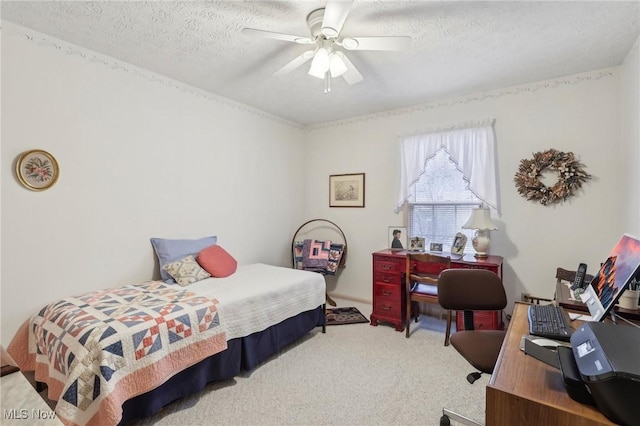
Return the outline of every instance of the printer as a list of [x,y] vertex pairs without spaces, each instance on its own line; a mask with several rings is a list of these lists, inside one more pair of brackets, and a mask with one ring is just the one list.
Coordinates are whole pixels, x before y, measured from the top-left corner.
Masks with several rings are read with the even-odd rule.
[[571,349],[566,348],[558,353],[560,367],[568,394],[577,401],[594,404],[611,421],[624,425],[638,425],[640,418],[638,414],[638,407],[640,391],[640,328],[612,323],[586,322],[570,336]]

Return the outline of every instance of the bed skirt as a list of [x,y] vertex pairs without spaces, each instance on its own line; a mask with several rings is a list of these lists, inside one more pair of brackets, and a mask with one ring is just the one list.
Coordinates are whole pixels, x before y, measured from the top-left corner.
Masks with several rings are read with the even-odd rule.
[[209,382],[229,379],[236,376],[242,371],[249,371],[257,367],[260,363],[302,337],[314,328],[325,324],[324,306],[320,306],[313,310],[300,313],[260,332],[245,337],[229,340],[227,349],[208,358],[186,369],[175,375],[162,385],[148,392],[126,401],[123,405],[122,419],[119,425],[124,425],[138,419],[146,418],[155,414],[168,404],[176,400],[203,390]]

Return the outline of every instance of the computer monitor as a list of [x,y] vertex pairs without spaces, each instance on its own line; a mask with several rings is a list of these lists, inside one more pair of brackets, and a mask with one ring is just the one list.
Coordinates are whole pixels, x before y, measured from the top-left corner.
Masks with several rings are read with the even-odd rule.
[[629,284],[640,272],[640,239],[625,233],[615,246],[610,254],[581,296],[582,300],[587,306],[593,321],[601,321],[605,319]]

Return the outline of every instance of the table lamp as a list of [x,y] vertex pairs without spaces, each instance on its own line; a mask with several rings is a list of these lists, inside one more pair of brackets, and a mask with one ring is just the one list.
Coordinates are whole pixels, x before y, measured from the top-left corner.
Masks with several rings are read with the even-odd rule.
[[476,258],[487,258],[490,245],[489,231],[498,229],[496,225],[491,220],[489,208],[484,206],[473,209],[470,217],[462,227],[464,229],[473,229],[476,231],[472,241],[473,246],[477,253],[475,255]]

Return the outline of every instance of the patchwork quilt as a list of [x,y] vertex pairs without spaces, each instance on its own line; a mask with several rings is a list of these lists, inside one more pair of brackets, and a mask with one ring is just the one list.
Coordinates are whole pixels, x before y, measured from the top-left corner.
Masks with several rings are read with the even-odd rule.
[[23,370],[35,371],[36,380],[48,383],[49,398],[58,401],[55,410],[60,420],[67,424],[117,424],[122,416],[121,404],[132,397],[148,391],[163,383],[174,374],[227,347],[225,329],[217,308],[218,300],[200,296],[174,284],[158,281],[148,282],[88,293],[80,296],[63,299],[47,306],[25,323],[8,349]]
[[323,241],[321,240],[307,239],[302,242],[296,242],[294,245],[294,256],[295,268],[321,273],[325,275],[335,275],[337,271],[341,259],[344,252],[344,244],[333,243],[328,240]]

